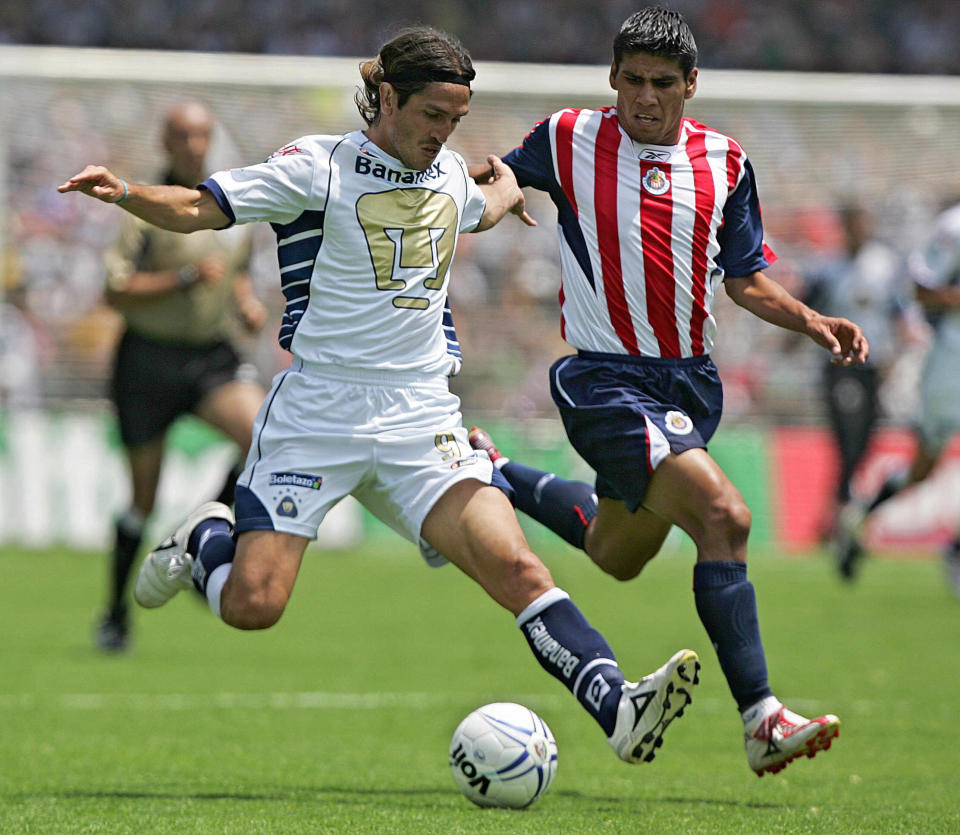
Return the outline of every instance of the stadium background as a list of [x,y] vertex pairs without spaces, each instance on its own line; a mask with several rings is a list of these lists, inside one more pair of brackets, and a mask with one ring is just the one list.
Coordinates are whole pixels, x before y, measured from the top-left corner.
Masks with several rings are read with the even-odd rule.
[[[49,0],[33,4],[5,4],[0,15],[0,207],[0,287],[0,543],[104,545],[112,512],[126,502],[126,479],[103,389],[119,320],[102,302],[102,249],[110,242],[120,213],[110,207],[56,194],[55,186],[88,161],[102,162],[127,176],[150,181],[157,175],[160,114],[176,98],[194,94],[208,100],[222,124],[212,159],[215,167],[250,163],[301,134],[347,130],[359,124],[352,103],[357,63],[400,23],[426,20],[461,35],[479,68],[471,114],[450,143],[470,160],[509,150],[535,122],[562,105],[596,106],[613,100],[605,80],[610,34],[635,4],[540,1],[407,3],[402,18],[386,3],[305,2],[168,4],[99,2],[77,5]],[[771,274],[793,288],[808,264],[837,250],[841,239],[833,206],[854,196],[874,208],[882,237],[905,254],[917,246],[937,209],[960,194],[960,165],[954,139],[960,129],[960,56],[952,47],[960,38],[957,4],[867,2],[769,3],[693,0],[674,4],[690,18],[701,50],[701,86],[687,113],[740,139],[757,170],[768,240],[781,257]],[[587,472],[567,447],[546,388],[546,368],[565,347],[558,334],[554,208],[536,195],[530,209],[542,224],[533,232],[511,222],[461,244],[450,291],[467,364],[454,386],[463,399],[465,421],[493,424],[507,449],[523,449],[533,462],[565,472]],[[803,548],[814,541],[835,468],[817,383],[822,359],[815,349],[737,310],[720,297],[718,363],[726,383],[725,424],[711,448],[754,508],[754,540]],[[925,554],[960,520],[960,471],[956,450],[932,482],[886,507],[872,532],[876,544]],[[159,525],[166,525],[211,491],[229,462],[229,449],[197,424],[180,425],[161,489]],[[866,488],[909,453],[921,348],[905,353],[884,389],[885,424],[859,480]],[[379,527],[348,504],[324,529],[324,542],[346,543],[379,535]],[[279,317],[280,302],[271,235],[261,228],[254,276],[262,297]],[[247,349],[266,378],[286,363],[270,329]]]

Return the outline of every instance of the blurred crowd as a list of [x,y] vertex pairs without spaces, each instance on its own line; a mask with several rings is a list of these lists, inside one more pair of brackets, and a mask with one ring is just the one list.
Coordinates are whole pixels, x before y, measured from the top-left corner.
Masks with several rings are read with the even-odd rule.
[[[116,0],[36,0],[30,3],[0,4],[0,42],[11,43],[285,54],[367,56],[397,24],[429,21],[464,38],[476,59],[557,63],[599,63],[609,59],[610,33],[633,11],[644,4],[629,0],[486,0],[410,0],[402,4],[380,0],[360,4],[344,0],[228,0],[140,0],[134,4]],[[675,0],[668,5],[685,13],[696,35],[704,66],[716,68],[895,73],[960,73],[960,4],[935,0],[818,0],[812,3],[801,0]]]
[[[358,126],[351,90],[205,86],[185,68],[184,79],[161,83],[8,80],[0,91],[0,204],[8,207],[0,264],[0,406],[103,404],[109,358],[120,327],[118,316],[103,303],[103,253],[117,232],[118,209],[56,193],[55,186],[88,162],[102,162],[131,178],[148,181],[159,176],[158,117],[172,101],[186,94],[207,99],[222,125],[211,159],[216,168],[248,164],[305,132],[338,133]],[[870,205],[875,236],[905,258],[921,244],[931,219],[945,202],[960,195],[960,167],[954,137],[960,133],[960,96],[956,105],[826,102],[822,106],[788,102],[691,100],[688,114],[741,140],[757,172],[768,240],[781,257],[770,274],[800,292],[806,275],[844,250],[839,203],[856,198]],[[368,56],[395,23],[424,19],[461,34],[477,58],[601,63],[607,59],[609,31],[636,6],[625,2],[578,3],[561,0],[514,0],[510,2],[409,2],[399,13],[378,0],[364,4],[283,0],[268,5],[245,0],[121,4],[111,0],[71,4],[56,0],[0,5],[0,41],[106,46]],[[556,356],[569,350],[560,338],[555,208],[540,195],[531,195],[531,211],[542,224],[534,231],[510,221],[481,236],[465,236],[454,265],[451,297],[466,364],[455,386],[472,421],[488,414],[523,417],[553,416],[545,371]],[[919,1],[901,7],[881,0],[747,3],[740,0],[687,0],[676,4],[692,19],[706,67],[925,72],[960,71],[959,5]],[[825,416],[817,391],[822,359],[812,346],[795,347],[778,330],[742,313],[720,293],[717,305],[721,339],[714,356],[725,378],[727,416],[741,420],[818,422]],[[600,106],[608,101],[568,101],[563,91],[518,90],[515,95],[491,96],[478,89],[467,118],[450,143],[470,161],[510,150],[533,124],[561,105]],[[253,273],[261,297],[279,321],[282,302],[270,229],[260,227]],[[887,414],[898,420],[909,415],[919,359],[911,346],[888,379]],[[266,380],[288,361],[269,328],[247,349]]]

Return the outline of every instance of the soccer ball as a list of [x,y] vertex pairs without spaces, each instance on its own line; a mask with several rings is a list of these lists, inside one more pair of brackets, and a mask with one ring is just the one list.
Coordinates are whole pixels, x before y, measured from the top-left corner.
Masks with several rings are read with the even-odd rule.
[[491,703],[474,710],[462,721],[453,734],[449,752],[449,763],[453,778],[461,792],[475,804],[486,807],[525,808],[547,791],[555,775],[557,767],[557,746],[552,733],[542,718],[525,706],[513,703]]

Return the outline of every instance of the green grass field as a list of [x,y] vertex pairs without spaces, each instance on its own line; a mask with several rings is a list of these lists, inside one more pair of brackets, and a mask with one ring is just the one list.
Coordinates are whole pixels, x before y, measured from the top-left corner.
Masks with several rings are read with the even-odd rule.
[[[616,584],[562,544],[546,555],[555,577],[610,640],[628,676],[644,675],[684,645],[697,649],[703,660],[702,682],[691,708],[670,730],[655,762],[631,767],[617,760],[589,716],[534,662],[512,619],[452,567],[428,570],[408,543],[392,538],[381,548],[353,553],[309,551],[290,606],[280,625],[264,633],[236,633],[214,619],[197,598],[184,594],[160,611],[136,611],[135,643],[127,655],[107,657],[92,649],[91,634],[104,580],[102,555],[0,550],[2,641],[0,648],[0,833],[277,833],[315,832],[470,833],[959,832],[960,820],[960,603],[948,593],[937,562],[876,560],[854,588],[840,585],[823,555],[801,560],[754,554],[750,573],[758,592],[771,678],[778,695],[803,713],[836,712],[845,723],[831,751],[795,763],[780,775],[757,779],[746,765],[738,715],[692,604],[690,554],[683,548],[663,556],[633,583]],[[559,773],[548,795],[525,812],[477,809],[458,794],[447,768],[447,743],[456,724],[471,708],[493,700],[521,701],[543,715],[559,744]]]

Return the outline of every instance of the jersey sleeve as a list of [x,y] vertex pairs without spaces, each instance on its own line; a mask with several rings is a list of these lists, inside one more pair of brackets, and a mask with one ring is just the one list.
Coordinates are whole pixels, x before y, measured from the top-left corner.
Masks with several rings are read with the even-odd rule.
[[911,257],[909,262],[910,274],[914,282],[929,289],[936,289],[952,285],[960,284],[960,211],[954,210],[941,218],[936,227],[933,236],[924,248]]
[[217,172],[201,184],[199,188],[208,190],[232,223],[246,223],[260,221],[283,224],[292,222],[301,215],[311,202],[325,197],[316,191],[315,183],[326,184],[326,177],[318,176],[318,170],[323,167],[319,160],[328,160],[330,154],[322,155],[307,138],[303,138],[281,148],[260,164]]
[[466,164],[460,155],[456,155],[457,164],[463,173],[466,193],[465,194],[464,206],[460,222],[459,232],[470,232],[476,229],[480,222],[486,208],[486,199],[481,189],[468,174]]
[[718,234],[720,249],[717,260],[728,277],[744,277],[767,267],[776,260],[776,256],[764,242],[760,207],[755,177],[750,161],[744,159],[743,176],[724,206],[723,214],[724,222]]
[[546,119],[538,124],[529,132],[520,145],[503,157],[503,161],[513,170],[521,187],[531,187],[544,191],[551,191],[558,186],[555,175],[550,137],[550,119]]

